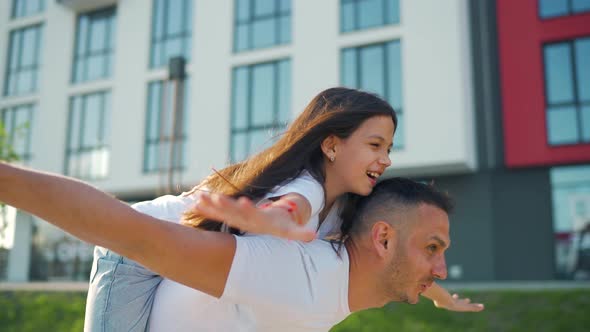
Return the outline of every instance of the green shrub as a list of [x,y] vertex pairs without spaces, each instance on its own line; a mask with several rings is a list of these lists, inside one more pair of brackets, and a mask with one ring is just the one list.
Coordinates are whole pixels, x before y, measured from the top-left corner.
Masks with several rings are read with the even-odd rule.
[[[367,332],[371,331],[382,332],[389,331],[412,332],[497,331],[566,331],[570,332],[590,331],[590,289],[583,290],[535,291],[489,291],[460,293],[486,304],[486,309],[480,313],[456,313],[435,308],[429,300],[422,299],[418,305],[391,304],[379,309],[370,310],[352,315],[332,330],[332,332]],[[77,292],[68,293],[48,292],[0,292],[0,332],[21,332],[54,331],[65,332],[82,331],[84,314],[85,294]]]
[[451,312],[435,308],[429,300],[423,298],[418,305],[412,305],[393,303],[379,309],[370,310],[352,315],[331,330],[334,332],[342,332],[395,331],[412,332],[417,331],[424,332],[487,331],[569,331],[590,331],[590,289],[583,290],[535,291],[492,291],[459,293],[485,305],[486,309],[479,313],[463,313]]
[[85,300],[85,294],[77,292],[58,293],[54,292],[0,292],[0,331],[5,332],[37,332],[42,331],[79,332],[83,330]]

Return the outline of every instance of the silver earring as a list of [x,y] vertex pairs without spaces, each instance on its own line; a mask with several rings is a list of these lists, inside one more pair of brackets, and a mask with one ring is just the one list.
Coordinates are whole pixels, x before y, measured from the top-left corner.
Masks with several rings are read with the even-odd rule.
[[336,157],[332,155],[332,156],[329,157],[330,161],[333,162],[334,162],[335,158]]

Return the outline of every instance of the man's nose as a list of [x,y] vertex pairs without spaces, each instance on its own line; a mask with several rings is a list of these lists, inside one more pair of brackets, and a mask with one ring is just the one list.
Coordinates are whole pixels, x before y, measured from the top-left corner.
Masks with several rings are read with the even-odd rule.
[[433,267],[432,273],[434,277],[441,280],[445,280],[447,277],[447,270],[446,261],[444,257],[442,257],[442,258],[436,261]]

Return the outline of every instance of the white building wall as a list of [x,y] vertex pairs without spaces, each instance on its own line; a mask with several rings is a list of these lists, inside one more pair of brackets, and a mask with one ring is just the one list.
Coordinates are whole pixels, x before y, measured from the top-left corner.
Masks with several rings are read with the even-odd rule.
[[[295,117],[314,95],[325,88],[340,85],[340,51],[344,48],[394,40],[401,40],[405,145],[403,150],[392,152],[393,165],[389,174],[402,175],[433,175],[474,171],[476,167],[469,25],[467,0],[400,0],[400,24],[340,34],[340,0],[292,0],[292,43],[285,45],[233,54],[233,0],[194,0],[192,58],[187,71],[191,79],[190,108],[186,119],[189,123],[187,167],[182,175],[183,186],[188,187],[211,172],[211,167],[221,168],[226,164],[229,154],[231,87],[231,71],[233,67],[283,58],[291,58],[292,87],[291,108]],[[81,93],[110,89],[112,99],[109,176],[92,183],[100,188],[125,198],[155,193],[161,180],[159,174],[143,174],[142,168],[148,82],[166,78],[166,70],[149,70],[152,0],[119,0],[115,22],[116,28],[113,75],[110,79],[73,85],[70,83],[77,12],[59,3],[47,0],[45,13],[14,21],[10,19],[10,1],[0,1],[0,66],[4,82],[9,30],[35,21],[44,23],[39,94],[22,97],[0,97],[0,109],[26,101],[37,101],[39,106],[34,116],[31,166],[35,168],[62,173],[64,166],[69,97]],[[90,1],[69,1],[73,3]]]

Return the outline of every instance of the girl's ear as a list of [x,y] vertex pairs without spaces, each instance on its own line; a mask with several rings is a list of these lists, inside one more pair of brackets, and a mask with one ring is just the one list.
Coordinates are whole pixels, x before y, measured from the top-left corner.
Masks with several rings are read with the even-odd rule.
[[335,147],[337,143],[338,139],[335,135],[330,135],[322,141],[321,146],[322,151],[324,155],[328,157],[334,154],[335,154]]

